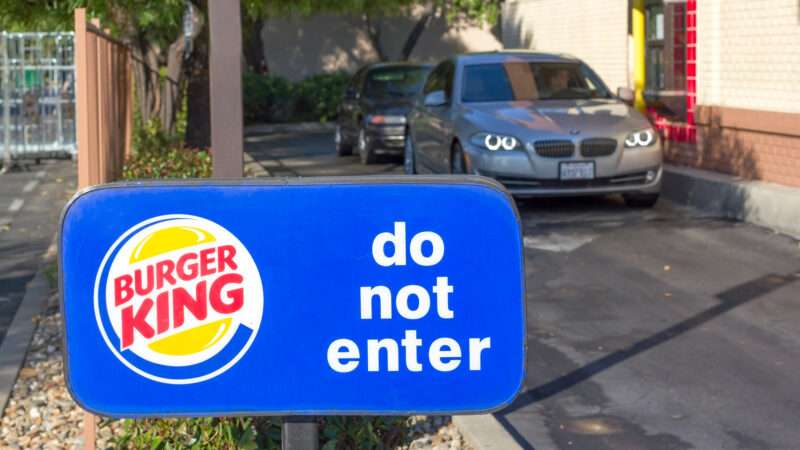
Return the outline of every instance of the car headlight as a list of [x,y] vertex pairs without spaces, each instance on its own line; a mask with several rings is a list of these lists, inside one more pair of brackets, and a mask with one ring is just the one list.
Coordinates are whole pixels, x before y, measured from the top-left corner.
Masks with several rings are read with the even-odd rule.
[[504,150],[508,151],[518,149],[520,146],[520,142],[515,137],[506,135],[485,132],[481,132],[471,136],[471,143],[482,148],[492,151]]
[[367,115],[367,122],[371,124],[378,125],[402,125],[406,124],[406,117],[402,115]]
[[647,147],[654,144],[657,140],[655,132],[651,129],[646,129],[629,134],[626,138],[624,143],[626,148]]

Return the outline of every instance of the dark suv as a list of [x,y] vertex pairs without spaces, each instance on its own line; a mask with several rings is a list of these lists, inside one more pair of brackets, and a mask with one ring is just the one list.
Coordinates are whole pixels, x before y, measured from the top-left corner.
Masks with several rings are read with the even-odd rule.
[[405,142],[406,116],[412,106],[413,99],[420,91],[431,68],[429,65],[399,62],[395,63],[377,63],[368,65],[358,70],[348,84],[339,111],[335,137],[336,146],[338,155],[350,155],[355,148],[364,164],[372,164],[381,154],[403,155]]

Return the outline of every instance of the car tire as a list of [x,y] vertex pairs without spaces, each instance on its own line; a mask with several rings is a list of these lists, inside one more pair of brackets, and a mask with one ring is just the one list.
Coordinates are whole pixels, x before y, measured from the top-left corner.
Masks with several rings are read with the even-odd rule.
[[357,145],[358,151],[362,164],[367,165],[374,164],[377,160],[377,156],[366,138],[366,132],[362,127],[359,131]]
[[404,150],[404,170],[405,174],[412,175],[417,173],[416,169],[414,148],[411,139],[410,133],[406,130],[406,134]]
[[657,202],[659,198],[659,194],[628,194],[623,196],[626,206],[633,208],[650,208],[654,207]]
[[341,131],[341,126],[337,125],[336,127],[334,139],[336,148],[337,156],[347,156],[352,154],[353,146],[351,142],[347,141]]
[[453,174],[463,174],[467,173],[466,167],[466,163],[462,146],[457,141],[452,145],[451,156],[451,162],[450,160],[451,172]]

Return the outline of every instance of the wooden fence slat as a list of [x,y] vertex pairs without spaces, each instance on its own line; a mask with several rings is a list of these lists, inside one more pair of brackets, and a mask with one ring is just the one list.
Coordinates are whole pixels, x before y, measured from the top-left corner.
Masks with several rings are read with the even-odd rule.
[[79,188],[114,181],[120,177],[125,158],[130,155],[132,142],[133,104],[133,80],[130,75],[131,67],[130,49],[120,41],[110,36],[108,29],[103,29],[98,19],[87,22],[86,9],[75,9],[76,120],[76,133],[78,152]]

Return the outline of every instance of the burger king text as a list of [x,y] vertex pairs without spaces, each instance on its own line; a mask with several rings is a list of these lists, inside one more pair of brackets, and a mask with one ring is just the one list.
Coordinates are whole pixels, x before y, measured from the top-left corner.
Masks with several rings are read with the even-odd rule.
[[[206,320],[209,308],[220,314],[232,314],[242,308],[244,302],[242,285],[243,277],[236,272],[237,266],[234,260],[236,249],[233,245],[220,245],[196,251],[188,251],[177,257],[163,259],[134,269],[129,273],[124,273],[114,278],[114,306],[121,308],[122,350],[131,346],[137,337],[149,339],[183,326],[187,312],[200,321]],[[177,283],[196,283],[192,292]],[[144,299],[137,303],[131,302],[135,297]],[[155,307],[155,314],[150,313]]]
[[[403,347],[405,367],[409,372],[422,372],[427,367],[419,359],[419,349],[425,344],[428,366],[439,372],[450,372],[460,368],[462,361],[462,344],[450,337],[436,337],[429,344],[419,337],[416,329],[405,329],[400,342],[397,338],[366,339],[366,371],[371,372],[398,372],[400,368],[400,346]],[[420,266],[432,267],[441,262],[445,254],[445,245],[440,235],[431,231],[417,232],[406,246],[406,222],[395,222],[393,232],[382,232],[373,239],[372,248],[373,260],[382,267],[401,267],[407,265],[409,255],[412,262]],[[432,311],[431,296],[427,287],[410,283],[398,289],[393,301],[391,288],[381,285],[360,287],[360,319],[365,320],[391,320],[393,316],[393,302],[397,313],[402,319],[413,321],[423,319]],[[327,361],[330,368],[337,373],[349,373],[358,369],[361,364],[361,349],[355,341],[347,338],[337,338],[330,343],[327,350]],[[457,316],[450,305],[450,295],[455,291],[447,276],[437,276],[430,289],[435,297],[435,309],[439,319],[452,320]],[[467,339],[467,366],[469,371],[480,371],[483,353],[491,348],[491,337],[474,337]],[[387,254],[387,247],[391,247],[391,254]]]

